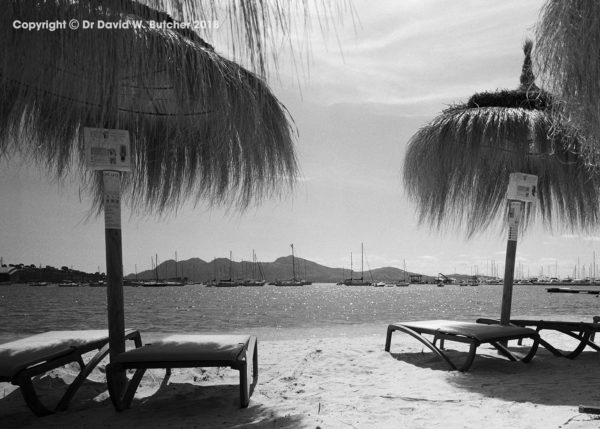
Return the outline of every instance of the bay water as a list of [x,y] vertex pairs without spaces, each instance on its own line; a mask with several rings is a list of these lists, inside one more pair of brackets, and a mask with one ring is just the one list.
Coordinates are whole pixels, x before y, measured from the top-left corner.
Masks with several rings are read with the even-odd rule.
[[[125,325],[152,334],[181,332],[220,333],[253,333],[264,339],[294,339],[300,337],[368,334],[385,336],[387,324],[398,321],[437,319],[473,321],[479,317],[499,317],[503,285],[456,286],[414,285],[407,287],[353,287],[331,284],[315,284],[301,287],[279,287],[267,285],[262,287],[211,288],[198,285],[150,288],[146,287],[124,287]],[[34,287],[22,284],[0,285],[0,343],[47,330],[102,329],[107,327],[105,287]],[[546,286],[526,285],[514,285],[512,316],[591,322],[592,316],[600,315],[600,300],[597,295],[581,294],[547,293]],[[582,286],[577,289],[597,290],[598,288]]]

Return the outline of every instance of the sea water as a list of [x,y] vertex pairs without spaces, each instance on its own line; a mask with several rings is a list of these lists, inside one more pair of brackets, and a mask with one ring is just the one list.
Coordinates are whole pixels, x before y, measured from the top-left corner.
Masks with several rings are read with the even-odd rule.
[[[368,334],[385,335],[385,328],[390,322],[426,319],[446,319],[472,321],[479,317],[499,317],[502,297],[502,285],[457,286],[413,285],[406,287],[388,287],[348,286],[329,284],[316,284],[300,287],[279,287],[266,285],[262,287],[211,288],[195,285],[168,287],[124,287],[125,325],[149,333],[196,332],[234,332],[257,333],[263,339],[291,339],[304,336],[326,336]],[[0,342],[48,330],[75,329],[101,329],[107,327],[106,287],[33,287],[21,284],[0,286]],[[600,314],[600,300],[597,295],[548,293],[545,286],[514,285],[511,316],[580,321],[592,321],[592,316]]]

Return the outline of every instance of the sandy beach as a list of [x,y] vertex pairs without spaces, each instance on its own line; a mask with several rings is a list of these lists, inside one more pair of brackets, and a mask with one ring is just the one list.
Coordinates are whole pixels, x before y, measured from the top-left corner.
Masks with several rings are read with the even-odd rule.
[[[600,420],[593,415],[578,413],[579,404],[600,405],[600,354],[588,348],[577,360],[557,358],[542,348],[530,364],[511,362],[499,357],[493,348],[482,346],[470,372],[464,373],[447,371],[445,365],[413,339],[403,335],[394,336],[391,354],[384,351],[385,329],[382,325],[381,334],[352,337],[344,336],[271,341],[259,341],[259,381],[247,409],[240,409],[238,403],[237,372],[226,368],[174,370],[168,384],[162,385],[164,370],[147,371],[130,410],[116,413],[109,399],[105,383],[104,362],[94,371],[72,402],[69,411],[42,418],[35,417],[25,405],[18,389],[7,383],[1,383],[0,420],[5,428],[124,428],[168,427],[173,428],[393,428],[476,428],[599,428]],[[38,381],[39,388],[48,402],[76,373],[76,368],[66,367],[47,374]],[[559,334],[544,335],[560,346],[568,346],[569,341]],[[464,352],[450,343],[451,353],[458,357]]]

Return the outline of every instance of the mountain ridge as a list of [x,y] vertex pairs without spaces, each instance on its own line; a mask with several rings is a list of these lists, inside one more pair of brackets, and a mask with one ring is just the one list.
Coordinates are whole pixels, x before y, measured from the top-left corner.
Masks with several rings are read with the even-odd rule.
[[[163,279],[186,278],[193,282],[204,282],[216,279],[229,279],[230,262],[228,258],[216,258],[209,262],[203,260],[199,258],[192,258],[182,261],[176,261],[172,259],[161,262],[156,269],[152,269],[126,275],[126,279],[151,280],[156,278]],[[260,262],[255,265],[249,261],[231,261],[231,279],[251,278],[263,278],[269,282],[276,280],[292,279],[293,275],[293,268],[292,255],[279,257],[272,262]],[[350,277],[350,270],[339,268],[328,267],[303,258],[295,257],[294,261],[296,278],[310,281],[316,283],[336,283]],[[393,267],[382,267],[370,270],[365,270],[363,276],[365,280],[376,282],[394,282],[404,279],[404,270]],[[410,280],[411,275],[422,276],[423,281],[433,281],[434,277],[413,272],[406,271],[406,279]],[[360,271],[353,270],[353,279],[360,278]],[[260,276],[261,269],[264,276]]]

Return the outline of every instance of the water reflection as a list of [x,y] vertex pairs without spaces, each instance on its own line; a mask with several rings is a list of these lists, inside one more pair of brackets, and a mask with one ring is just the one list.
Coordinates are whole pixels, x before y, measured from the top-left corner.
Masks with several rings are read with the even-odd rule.
[[[384,325],[394,321],[437,318],[471,320],[481,316],[499,317],[502,289],[501,285],[483,285],[476,287],[447,286],[439,289],[434,285],[413,285],[401,288],[348,287],[329,284],[316,284],[302,287],[259,287],[209,288],[198,286],[154,288],[139,288],[125,287],[125,314],[127,326],[150,332],[206,331],[215,332],[247,330],[252,328],[313,329],[377,324]],[[0,335],[26,334],[55,329],[96,329],[106,327],[106,292],[104,288],[83,287],[79,288],[31,287],[24,285],[0,286]],[[597,314],[598,299],[595,295],[571,294],[548,294],[543,286],[524,286],[516,285],[513,294],[513,315],[586,320]]]

